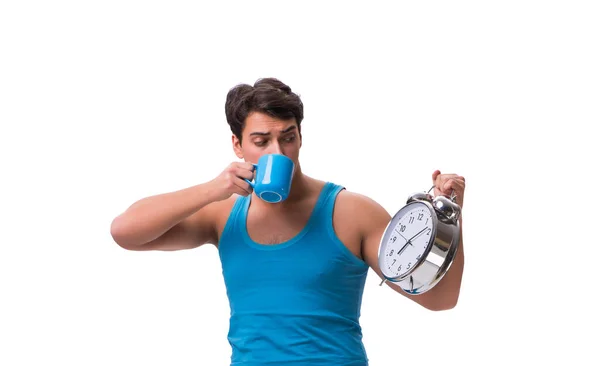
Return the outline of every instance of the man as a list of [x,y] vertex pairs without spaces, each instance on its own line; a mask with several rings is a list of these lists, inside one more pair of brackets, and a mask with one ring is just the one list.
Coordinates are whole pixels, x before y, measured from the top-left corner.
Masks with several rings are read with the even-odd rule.
[[[363,344],[359,321],[361,301],[368,267],[382,277],[377,258],[379,242],[391,217],[379,204],[361,194],[350,192],[336,184],[315,179],[303,174],[299,160],[299,152],[302,145],[301,124],[303,117],[303,104],[287,85],[276,79],[260,79],[253,85],[239,85],[230,90],[226,99],[226,117],[232,131],[233,151],[242,162],[233,162],[213,180],[177,191],[145,198],[135,203],[113,221],[110,231],[116,243],[127,250],[177,250],[194,248],[207,243],[217,245],[231,310],[228,338],[232,348],[231,365],[368,365],[368,359]],[[290,195],[284,202],[268,203],[256,197],[246,180],[254,179],[253,165],[263,154],[281,153],[294,161],[295,167]],[[463,270],[463,252],[461,243],[453,266],[435,288],[419,296],[407,296],[395,285],[388,282],[388,286],[427,309],[442,310],[453,308],[457,302]],[[455,174],[445,174],[435,171],[432,176],[436,195],[454,193],[462,207],[465,179]]]

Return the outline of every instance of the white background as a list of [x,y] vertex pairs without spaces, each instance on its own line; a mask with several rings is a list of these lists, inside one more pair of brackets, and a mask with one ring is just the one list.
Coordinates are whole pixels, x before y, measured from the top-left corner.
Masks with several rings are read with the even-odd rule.
[[600,13],[593,1],[411,2],[268,2],[120,1],[3,1],[0,7],[0,150],[1,156],[0,365],[228,365],[230,349],[226,339],[229,310],[216,249],[211,246],[180,252],[127,252],[111,241],[110,221],[138,199],[208,181],[235,159],[224,114],[225,94],[235,84],[273,75],[291,86],[305,102],[301,162],[305,174],[332,181],[376,199],[393,215],[410,193],[429,189],[434,169],[466,176],[467,186],[463,215],[466,262],[461,297],[455,310],[430,313],[383,286],[371,270],[366,284],[361,321],[371,365],[555,364],[598,364],[598,226],[598,132],[591,132],[600,121]]

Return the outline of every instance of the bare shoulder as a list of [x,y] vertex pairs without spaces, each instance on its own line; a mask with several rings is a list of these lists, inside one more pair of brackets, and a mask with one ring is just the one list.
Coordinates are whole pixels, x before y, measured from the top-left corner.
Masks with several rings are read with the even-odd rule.
[[366,195],[350,191],[343,189],[339,194],[336,203],[336,209],[335,214],[344,221],[351,223],[355,226],[361,228],[361,233],[364,235],[366,231],[372,230],[388,223],[391,218],[390,214],[377,202]]
[[333,214],[333,225],[335,233],[344,245],[361,260],[367,260],[369,256],[365,249],[364,243],[371,237],[376,237],[381,230],[386,226],[389,221],[390,217],[386,210],[374,200],[362,194],[343,189],[337,196]]

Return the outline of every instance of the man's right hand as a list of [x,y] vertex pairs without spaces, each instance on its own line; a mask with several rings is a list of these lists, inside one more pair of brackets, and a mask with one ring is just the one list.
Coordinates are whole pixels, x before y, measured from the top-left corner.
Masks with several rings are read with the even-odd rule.
[[218,176],[210,182],[214,188],[215,195],[214,197],[215,201],[219,201],[227,199],[234,193],[239,195],[246,196],[252,193],[253,190],[250,184],[243,179],[253,180],[254,176],[254,165],[247,162],[233,162]]

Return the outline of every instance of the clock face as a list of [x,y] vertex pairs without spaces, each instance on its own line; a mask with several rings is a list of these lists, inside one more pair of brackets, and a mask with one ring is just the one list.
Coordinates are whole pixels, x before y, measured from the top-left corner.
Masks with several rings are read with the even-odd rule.
[[389,277],[398,277],[406,274],[413,269],[425,254],[434,233],[432,213],[428,206],[422,203],[415,203],[405,207],[390,224],[386,232],[385,240],[382,244],[382,251],[383,261],[381,270]]

